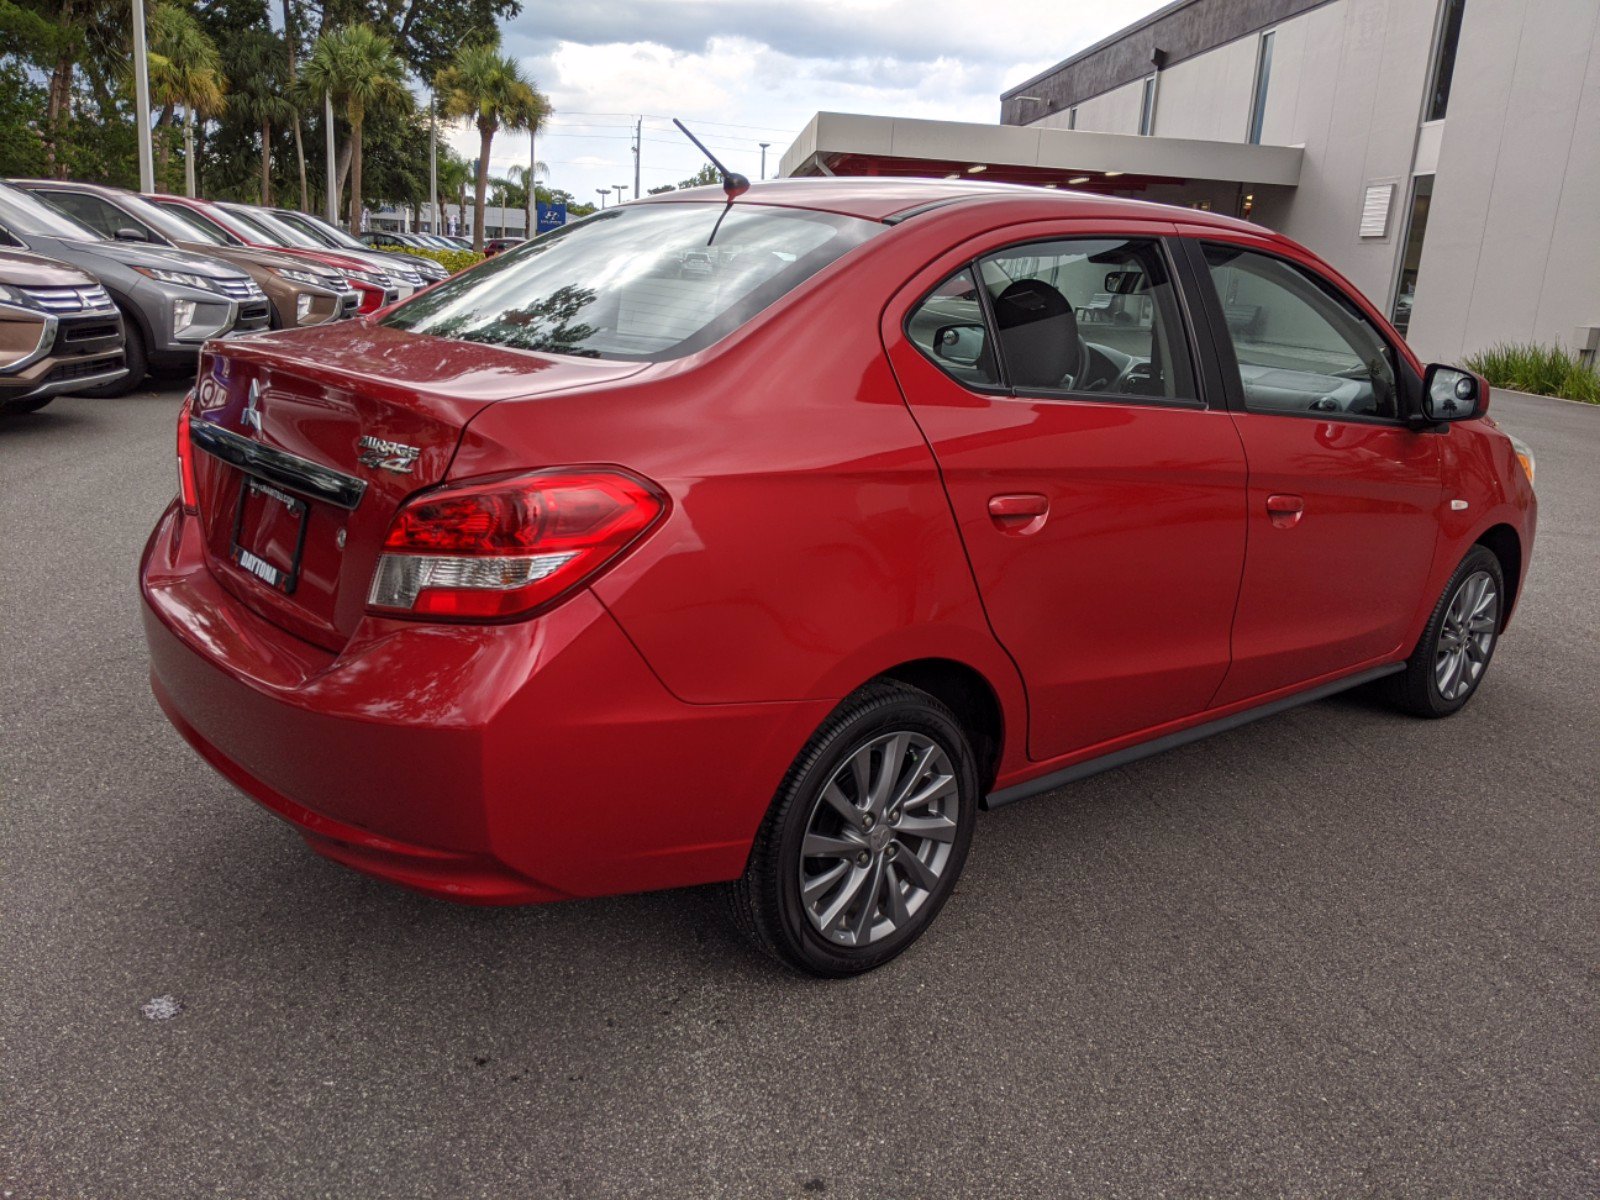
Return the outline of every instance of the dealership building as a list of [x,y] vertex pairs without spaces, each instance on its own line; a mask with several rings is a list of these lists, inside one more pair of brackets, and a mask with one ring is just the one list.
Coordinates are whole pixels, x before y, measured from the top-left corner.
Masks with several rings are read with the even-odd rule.
[[1600,343],[1600,0],[1179,0],[1004,93],[999,126],[828,113],[818,113],[782,158],[783,175],[909,175],[978,178],[1130,196],[1243,216],[1306,243],[1391,315],[1423,357],[1448,361],[1502,340],[1559,342],[1593,356]]

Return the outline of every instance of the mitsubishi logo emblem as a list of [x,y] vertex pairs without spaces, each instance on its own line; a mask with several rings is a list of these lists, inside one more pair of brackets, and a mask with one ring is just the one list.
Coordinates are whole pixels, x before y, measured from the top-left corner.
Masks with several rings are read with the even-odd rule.
[[258,433],[262,431],[262,418],[259,406],[261,389],[259,380],[252,380],[249,386],[247,405],[242,413],[240,422],[242,427],[253,427]]

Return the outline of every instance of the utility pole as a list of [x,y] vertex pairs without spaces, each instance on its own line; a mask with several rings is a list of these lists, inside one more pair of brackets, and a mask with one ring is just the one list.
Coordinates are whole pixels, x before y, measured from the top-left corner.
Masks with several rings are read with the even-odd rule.
[[538,122],[537,117],[530,127],[530,152],[527,182],[527,207],[525,236],[531,239],[536,234],[536,218],[537,200],[536,196],[537,178],[537,166],[536,141]]
[[325,92],[325,129],[327,182],[325,187],[326,199],[326,216],[330,224],[338,226],[338,209],[339,191],[336,168],[336,156],[333,109],[330,92]]
[[634,153],[635,165],[633,189],[633,198],[637,201],[640,197],[640,179],[642,152],[642,116],[636,120],[636,129],[633,149]]
[[155,191],[146,34],[146,25],[144,0],[132,0],[133,49],[136,116],[136,151],[141,192],[149,193]]
[[436,93],[430,90],[429,182],[429,199],[428,208],[430,220],[429,232],[435,234],[439,233],[438,204],[437,152],[437,116]]
[[760,176],[761,180],[765,180],[767,150],[772,143],[766,142],[759,143],[761,152],[761,161]]

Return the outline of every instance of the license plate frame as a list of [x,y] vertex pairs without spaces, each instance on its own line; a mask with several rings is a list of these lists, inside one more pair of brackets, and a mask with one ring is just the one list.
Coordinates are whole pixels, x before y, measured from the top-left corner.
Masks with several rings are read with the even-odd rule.
[[[247,473],[241,481],[230,545],[230,557],[240,569],[267,586],[288,595],[293,595],[299,581],[309,519],[309,503]],[[287,511],[287,519],[297,522],[291,537],[293,548],[287,567],[274,560],[266,547],[252,548],[243,544],[245,522],[251,499],[260,496],[266,504],[279,506]],[[268,514],[259,514],[254,526],[257,534],[273,517]]]

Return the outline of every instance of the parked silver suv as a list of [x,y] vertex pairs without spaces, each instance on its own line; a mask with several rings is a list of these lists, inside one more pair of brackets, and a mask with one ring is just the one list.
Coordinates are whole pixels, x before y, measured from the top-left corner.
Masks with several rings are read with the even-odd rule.
[[124,316],[127,376],[84,395],[119,395],[139,385],[150,367],[193,367],[199,347],[208,339],[268,329],[271,309],[266,295],[246,272],[213,258],[180,250],[106,238],[16,187],[0,183],[0,246],[24,249],[69,263],[98,278]]

